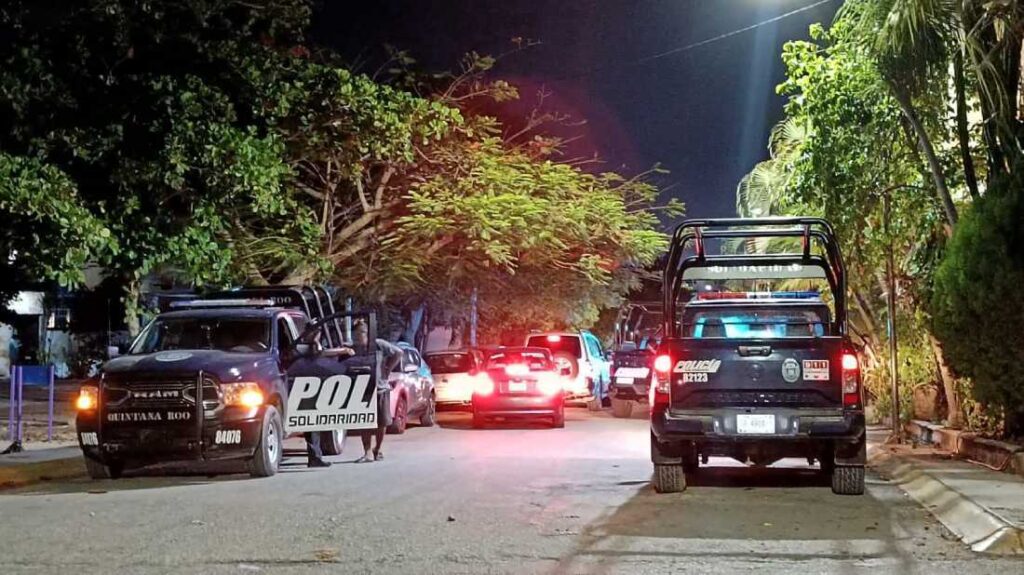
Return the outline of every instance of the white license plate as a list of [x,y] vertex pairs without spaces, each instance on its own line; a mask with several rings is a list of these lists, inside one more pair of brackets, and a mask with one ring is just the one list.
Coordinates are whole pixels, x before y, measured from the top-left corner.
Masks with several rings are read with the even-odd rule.
[[509,392],[525,392],[527,389],[527,384],[524,382],[509,382],[508,386]]
[[649,374],[649,369],[644,367],[621,367],[615,370],[615,374],[617,377],[632,378],[646,378]]
[[737,432],[740,434],[775,434],[775,416],[771,414],[738,414],[736,422],[737,424]]
[[634,381],[635,380],[631,377],[616,377],[616,384],[623,385],[632,385]]

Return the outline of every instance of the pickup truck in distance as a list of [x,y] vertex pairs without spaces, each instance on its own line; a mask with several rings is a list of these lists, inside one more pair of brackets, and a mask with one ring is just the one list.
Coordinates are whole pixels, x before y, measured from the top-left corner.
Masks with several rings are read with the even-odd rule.
[[[830,476],[833,493],[863,494],[866,447],[863,396],[858,357],[846,331],[845,272],[835,236],[828,222],[814,218],[770,218],[762,219],[692,220],[679,225],[674,235],[664,275],[665,335],[657,352],[651,415],[651,451],[656,492],[676,492],[686,488],[686,473],[696,473],[709,456],[727,456],[762,467],[789,456],[820,462],[821,472]],[[826,281],[832,294],[831,305],[815,291],[706,291],[715,282],[739,282],[747,280]],[[707,241],[772,238],[761,245],[777,247],[792,241],[794,250],[771,253],[711,254],[705,248]],[[695,282],[705,282],[697,297],[681,303],[680,296]]]

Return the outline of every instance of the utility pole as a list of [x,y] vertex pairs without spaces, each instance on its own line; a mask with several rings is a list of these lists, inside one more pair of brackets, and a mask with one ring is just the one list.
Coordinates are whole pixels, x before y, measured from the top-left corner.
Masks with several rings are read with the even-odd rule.
[[892,433],[890,440],[898,443],[902,440],[900,417],[897,331],[896,330],[896,312],[893,243],[890,225],[891,214],[890,201],[890,194],[887,190],[883,197],[883,215],[887,246],[886,270],[887,282],[887,326],[889,338],[891,394],[892,407],[891,412],[891,421]]

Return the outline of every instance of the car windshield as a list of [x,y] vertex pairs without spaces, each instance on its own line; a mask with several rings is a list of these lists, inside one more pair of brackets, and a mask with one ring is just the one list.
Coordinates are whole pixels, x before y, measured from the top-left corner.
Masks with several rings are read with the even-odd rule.
[[466,353],[445,353],[447,354],[428,355],[425,359],[432,373],[437,374],[465,373],[470,371],[472,367],[472,362],[470,354]]
[[803,337],[819,337],[825,335],[825,321],[820,311],[812,308],[718,308],[691,312],[684,324],[685,332],[688,337],[703,339],[714,338],[737,339],[769,339]]
[[510,365],[527,365],[530,371],[548,371],[554,369],[553,363],[547,354],[539,350],[537,351],[508,351],[492,354],[489,359],[487,366],[488,370],[499,370],[504,369]]
[[529,347],[535,347],[544,348],[550,350],[552,354],[563,352],[568,353],[574,357],[578,358],[582,357],[580,337],[571,335],[535,335],[529,337],[527,343]]
[[143,354],[171,350],[216,350],[241,353],[255,353],[269,350],[270,334],[270,323],[268,319],[254,318],[210,318],[190,317],[188,318],[164,318],[155,320],[146,328],[130,351],[131,354]]

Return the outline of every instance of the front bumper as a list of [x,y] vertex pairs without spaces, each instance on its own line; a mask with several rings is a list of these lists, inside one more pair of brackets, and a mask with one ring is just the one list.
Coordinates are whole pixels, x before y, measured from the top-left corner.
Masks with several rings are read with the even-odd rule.
[[473,396],[472,403],[473,412],[480,415],[509,417],[520,416],[548,416],[556,414],[564,408],[564,399],[560,396],[522,395],[502,395],[497,394],[489,396]]
[[256,408],[231,407],[220,410],[215,416],[206,415],[201,426],[191,425],[115,425],[111,424],[97,425],[96,412],[79,412],[76,422],[79,443],[84,456],[101,462],[124,461],[151,463],[191,460],[201,460],[212,461],[230,459],[245,459],[253,456],[261,440],[263,412],[267,408],[263,406]]

